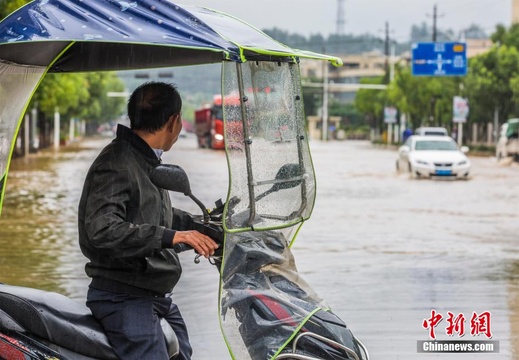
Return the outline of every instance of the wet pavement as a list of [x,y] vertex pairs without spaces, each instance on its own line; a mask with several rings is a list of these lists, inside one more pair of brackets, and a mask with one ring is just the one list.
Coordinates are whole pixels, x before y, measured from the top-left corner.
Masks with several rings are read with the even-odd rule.
[[[462,354],[423,354],[417,352],[417,340],[429,340],[429,331],[422,326],[423,320],[431,317],[432,308],[445,318],[435,329],[438,340],[488,340],[485,334],[471,335],[470,316],[490,312],[492,339],[499,342],[500,353],[477,355],[482,359],[519,359],[519,254],[516,244],[519,240],[519,167],[501,166],[493,158],[471,157],[474,167],[469,181],[411,180],[407,175],[395,173],[396,151],[373,147],[367,141],[325,142],[312,141],[311,146],[317,181],[317,199],[312,217],[301,229],[293,249],[300,273],[368,348],[372,359],[458,359],[476,357]],[[84,177],[89,165],[108,139],[85,140],[60,152],[45,152],[12,162],[0,225],[0,282],[61,292],[79,301],[84,301],[88,281],[83,272],[85,261],[77,245],[76,210]],[[186,319],[195,351],[194,360],[228,359],[229,355],[220,332],[217,311],[218,273],[206,260],[196,266],[192,254],[181,254],[184,272],[174,295]],[[195,139],[191,135],[180,139],[173,149],[164,155],[165,162],[181,165],[189,175],[193,193],[209,207],[215,199],[226,197],[228,176],[224,152],[197,149]],[[446,329],[448,312],[466,317],[465,336],[447,336]],[[192,212],[198,212],[197,206],[181,194],[173,194],[173,205]]]

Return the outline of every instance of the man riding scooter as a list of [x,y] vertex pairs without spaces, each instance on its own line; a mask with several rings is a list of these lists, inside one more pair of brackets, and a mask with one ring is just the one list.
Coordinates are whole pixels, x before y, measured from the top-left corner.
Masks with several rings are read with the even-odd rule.
[[181,99],[174,85],[162,83],[146,83],[135,90],[129,100],[127,109],[132,129],[119,125],[116,139],[105,148],[91,166],[86,178],[79,206],[79,240],[82,252],[90,261],[86,266],[86,274],[92,278],[88,291],[87,304],[95,318],[100,321],[115,352],[122,359],[169,359],[160,323],[161,318],[166,319],[174,330],[179,341],[180,349],[178,359],[190,359],[192,351],[186,326],[178,307],[173,303],[170,293],[181,276],[181,264],[172,246],[181,243],[187,244],[207,258],[219,247],[211,238],[196,231],[175,231],[170,200],[168,193],[152,184],[148,177],[150,170],[161,162],[160,157],[164,151],[168,151],[177,140],[181,129]]

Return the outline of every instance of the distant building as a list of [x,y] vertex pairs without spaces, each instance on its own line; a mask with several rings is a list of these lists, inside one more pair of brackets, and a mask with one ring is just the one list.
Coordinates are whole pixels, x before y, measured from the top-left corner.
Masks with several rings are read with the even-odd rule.
[[[381,51],[372,51],[361,54],[339,56],[343,61],[344,65],[338,68],[328,65],[328,74],[329,92],[333,98],[339,101],[348,103],[354,101],[358,87],[362,78],[370,78],[380,77],[385,74],[385,67],[386,57]],[[320,84],[316,83],[310,84],[315,87],[322,86],[323,75],[326,63],[316,60],[303,60],[300,65],[302,78],[321,82]],[[467,46],[467,57],[470,58],[489,51],[493,45],[491,39],[466,39],[465,42]],[[411,52],[407,51],[396,57],[394,61],[402,65],[410,65],[411,61]],[[519,13],[519,0],[514,0],[514,4],[517,4],[517,9]]]
[[[379,51],[373,51],[361,54],[349,55],[340,56],[344,64],[342,67],[338,67],[328,66],[328,78],[331,85],[329,91],[334,98],[342,102],[353,102],[357,88],[362,78],[379,77],[384,75],[385,71],[385,56]],[[301,62],[301,74],[303,78],[316,79],[322,79],[325,63],[318,61],[306,60]],[[341,85],[340,87],[332,85]]]
[[467,58],[471,58],[484,53],[488,51],[492,48],[493,44],[493,42],[489,39],[466,39],[465,42],[467,46]]
[[[339,101],[348,103],[353,102],[360,83],[362,78],[377,78],[385,75],[386,57],[382,52],[376,50],[360,54],[340,56],[344,64],[342,67],[338,67],[328,66],[329,92],[333,98]],[[322,62],[316,61],[307,61],[301,61],[301,73],[303,78],[316,79],[322,79],[324,67]],[[410,60],[410,53],[405,53],[395,59],[395,61],[401,64],[408,64]]]
[[512,5],[512,24],[519,23],[519,0],[513,0]]

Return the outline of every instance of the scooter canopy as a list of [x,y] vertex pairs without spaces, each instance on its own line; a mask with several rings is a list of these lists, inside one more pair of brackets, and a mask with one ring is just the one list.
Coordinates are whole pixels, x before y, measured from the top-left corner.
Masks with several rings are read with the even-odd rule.
[[[0,23],[0,211],[10,161],[20,126],[32,95],[46,73],[109,71],[222,63],[222,107],[230,185],[221,225],[224,231],[223,256],[219,305],[222,329],[232,359],[310,358],[295,345],[306,343],[299,338],[318,331],[318,339],[326,340],[320,348],[336,349],[345,356],[345,349],[357,349],[356,341],[343,323],[327,312],[329,308],[301,277],[297,270],[291,248],[296,235],[305,220],[310,217],[315,199],[315,178],[306,131],[298,58],[308,58],[328,61],[337,66],[343,64],[339,58],[290,48],[276,41],[257,29],[234,17],[207,8],[177,5],[165,0],[36,0],[17,10]],[[183,193],[190,195],[189,187],[185,176]],[[238,99],[227,104],[225,99]]]
[[340,58],[291,48],[276,41],[254,27],[232,16],[203,7],[177,5],[165,0],[137,0],[133,1],[105,0],[36,0],[19,9],[0,22],[0,212],[10,160],[18,131],[32,95],[46,73],[105,71],[168,67],[227,62],[244,63],[252,60],[259,61],[296,62],[301,57],[328,61],[337,66],[342,64]]
[[327,60],[339,65],[341,60],[334,57],[292,49],[274,40],[252,26],[234,17],[207,8],[175,4],[164,0],[149,0],[125,1],[103,0],[92,1],[78,0],[37,0],[19,9],[0,23],[0,61],[32,66],[49,66],[49,72],[67,72],[134,69],[212,63],[230,60],[243,62],[252,59],[279,57],[306,57]]

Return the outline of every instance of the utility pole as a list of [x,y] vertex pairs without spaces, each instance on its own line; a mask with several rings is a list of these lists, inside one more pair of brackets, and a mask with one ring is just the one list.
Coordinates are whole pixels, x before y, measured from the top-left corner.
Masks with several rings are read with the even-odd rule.
[[[437,5],[435,4],[433,8],[433,14],[432,16],[433,20],[432,39],[433,42],[437,42],[437,20],[439,16],[437,12]],[[443,17],[443,14],[440,16]]]
[[385,31],[384,29],[385,34],[384,39],[384,58],[385,56],[384,67],[385,72],[384,79],[384,84],[389,84],[390,78],[391,78],[390,73],[391,72],[389,66],[389,57],[391,56],[390,52],[391,46],[391,40],[389,37],[389,24],[386,20]]
[[[328,90],[329,92],[328,85],[328,61],[323,61],[323,83],[322,116],[322,140],[327,142],[328,138]],[[322,54],[325,54],[325,50],[323,46]]]
[[437,41],[437,6],[435,3],[433,10],[433,28],[432,41],[435,42]]
[[337,11],[336,30],[336,34],[339,35],[344,35],[345,33],[345,15],[344,6],[345,0],[337,0]]
[[385,84],[389,84],[389,77],[390,79],[389,72],[389,67],[390,47],[389,26],[389,24],[386,20],[385,27],[385,44],[384,48],[385,62],[385,71],[384,82]]

